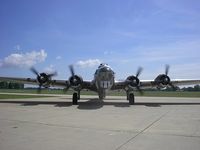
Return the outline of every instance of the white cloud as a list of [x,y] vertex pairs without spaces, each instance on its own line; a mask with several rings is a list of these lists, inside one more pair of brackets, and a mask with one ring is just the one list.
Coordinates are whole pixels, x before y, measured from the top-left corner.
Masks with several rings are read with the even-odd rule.
[[58,56],[57,55],[56,60],[59,60],[63,58],[61,56]]
[[17,53],[11,54],[3,59],[4,60],[0,60],[0,67],[21,67],[19,68],[29,67],[41,62],[45,61],[45,60],[47,56],[47,52],[46,54],[45,50],[41,49],[41,50],[37,52],[37,51],[28,52],[26,53]]
[[102,62],[98,59],[90,59],[83,61],[81,60],[76,63],[76,65],[82,68],[90,67],[90,68],[100,64]]
[[44,68],[44,72],[49,73],[54,73],[55,71],[55,66],[51,64],[52,65],[47,66],[49,67]]

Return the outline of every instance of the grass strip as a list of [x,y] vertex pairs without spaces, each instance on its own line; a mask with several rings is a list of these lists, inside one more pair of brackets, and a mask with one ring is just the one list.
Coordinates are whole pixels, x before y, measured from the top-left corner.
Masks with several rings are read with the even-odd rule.
[[20,99],[33,98],[41,98],[50,97],[52,96],[47,96],[33,95],[19,95],[9,94],[11,95],[7,94],[0,94],[0,99]]

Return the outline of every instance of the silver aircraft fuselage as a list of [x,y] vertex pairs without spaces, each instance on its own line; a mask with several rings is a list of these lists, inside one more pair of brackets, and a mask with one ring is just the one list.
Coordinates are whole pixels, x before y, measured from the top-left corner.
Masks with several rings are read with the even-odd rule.
[[114,84],[115,73],[114,72],[111,68],[111,67],[106,64],[100,64],[100,65],[96,71],[94,75],[94,80],[97,90],[100,99],[104,99],[106,95],[106,92],[111,89]]

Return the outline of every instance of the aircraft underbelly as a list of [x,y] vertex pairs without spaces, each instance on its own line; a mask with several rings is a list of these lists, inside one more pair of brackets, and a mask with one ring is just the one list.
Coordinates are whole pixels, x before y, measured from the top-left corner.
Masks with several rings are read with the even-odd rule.
[[111,82],[109,81],[100,81],[100,87],[106,89],[110,88]]
[[97,80],[96,85],[98,88],[99,89],[109,89],[113,86],[112,85],[111,81],[100,81],[98,82]]

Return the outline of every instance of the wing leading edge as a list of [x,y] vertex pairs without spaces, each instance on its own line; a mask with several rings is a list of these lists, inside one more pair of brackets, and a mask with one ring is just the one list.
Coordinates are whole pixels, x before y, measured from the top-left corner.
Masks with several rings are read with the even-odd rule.
[[[170,81],[173,86],[177,86],[190,85],[200,84],[200,80],[190,79],[177,79]],[[140,88],[143,89],[151,88],[155,88],[159,85],[156,84],[158,83],[153,80],[141,80],[140,83]],[[116,81],[112,89],[112,90],[125,89],[129,86],[127,82],[128,81]]]
[[[31,78],[26,78],[10,77],[0,77],[0,81],[6,81],[19,83],[26,84],[38,85],[39,83],[37,79]],[[48,84],[48,88],[50,86],[56,87],[69,88],[69,81],[67,80],[49,80],[47,84]],[[86,89],[90,90],[95,91],[97,90],[93,83],[94,82],[88,81],[83,81],[81,85],[81,89]]]

